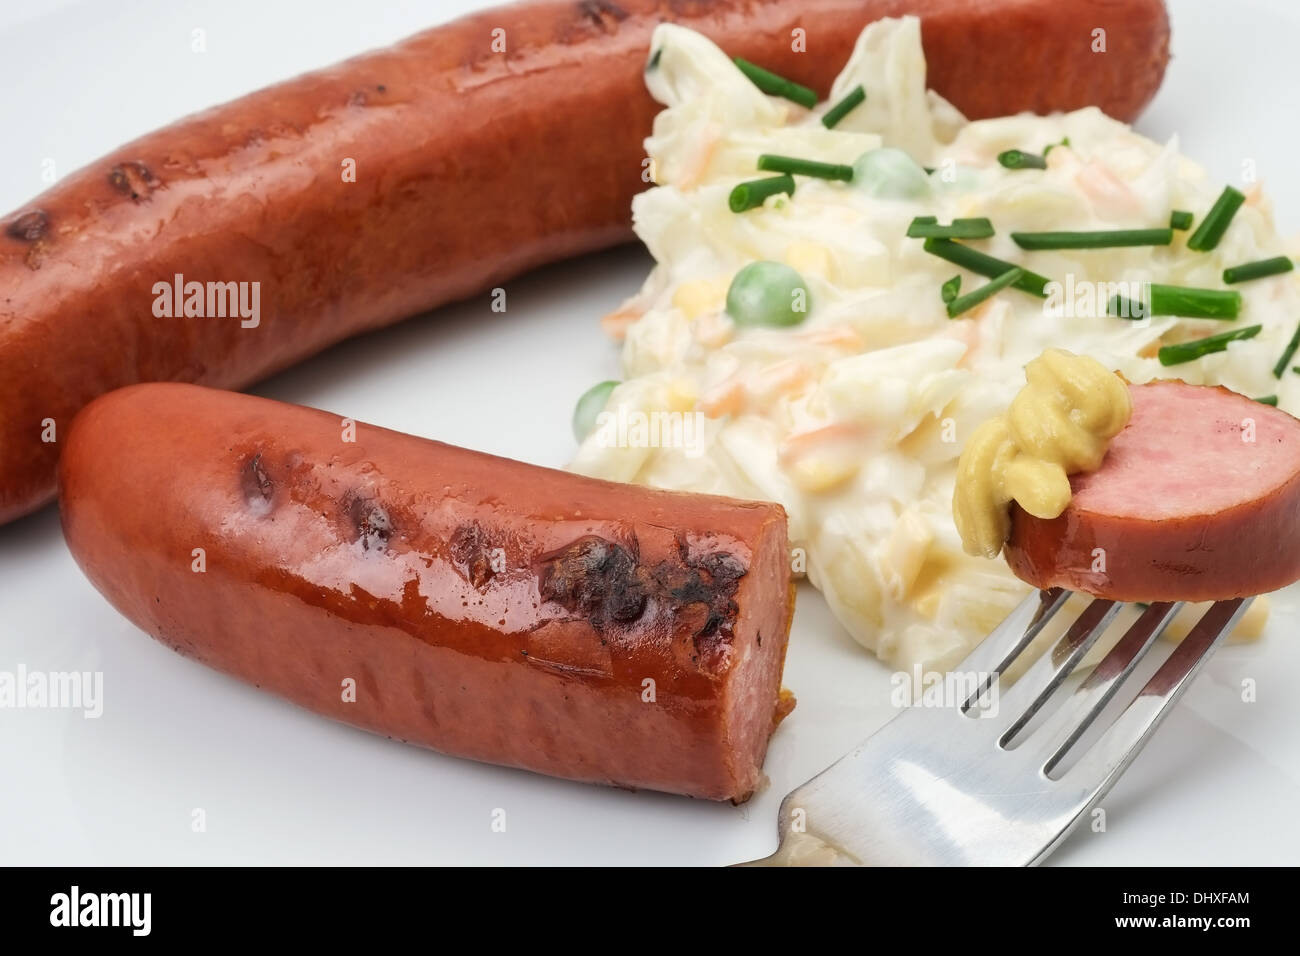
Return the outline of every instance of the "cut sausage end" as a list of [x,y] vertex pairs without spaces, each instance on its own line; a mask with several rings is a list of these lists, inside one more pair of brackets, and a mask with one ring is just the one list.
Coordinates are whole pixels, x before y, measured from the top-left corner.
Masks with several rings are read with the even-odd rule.
[[789,630],[792,623],[795,591],[790,579],[788,545],[783,521],[779,529],[774,526],[765,533],[754,564],[741,585],[739,596],[745,602],[747,592],[755,595],[788,593],[789,599],[783,602],[748,599],[748,605],[761,610],[738,624],[734,644],[736,659],[730,668],[722,697],[727,731],[724,747],[732,766],[732,793],[722,795],[736,803],[749,799],[763,780],[762,768],[770,735],[794,705],[792,697],[782,697],[781,682]]
[[785,512],[779,505],[616,484],[514,462],[356,423],[355,441],[341,439],[338,415],[179,383],[122,388],[90,403],[73,422],[59,469],[64,535],[79,566],[115,607],[147,633],[181,653],[334,719],[449,754],[578,780],[740,802],[758,788],[769,735],[789,704],[779,690],[792,607]]

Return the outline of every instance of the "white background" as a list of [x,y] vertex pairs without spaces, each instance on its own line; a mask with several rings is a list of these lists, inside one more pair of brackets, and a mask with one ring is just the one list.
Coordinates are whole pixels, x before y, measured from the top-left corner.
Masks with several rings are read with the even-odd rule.
[[[811,588],[802,590],[786,675],[801,704],[775,737],[767,766],[773,785],[744,808],[595,788],[447,758],[336,725],[172,654],[117,615],[83,578],[67,553],[53,508],[0,530],[0,670],[99,670],[105,675],[105,712],[97,721],[64,710],[0,710],[0,863],[582,863],[721,864],[771,852],[779,796],[820,770],[895,713],[888,705],[888,671],[846,637]],[[41,164],[49,158],[61,176],[135,136],[198,109],[404,36],[484,4],[336,0],[100,3],[47,0],[1,6],[0,210],[13,210],[44,189]],[[597,318],[637,288],[650,264],[644,252],[630,247],[541,271],[509,284],[509,314],[492,314],[485,296],[342,345],[257,388],[259,394],[329,409],[377,424],[546,465],[562,466],[574,449],[568,423],[574,400],[591,382],[618,377],[617,352],[597,328]],[[1221,650],[1141,759],[1106,800],[1108,831],[1076,833],[1052,860],[1057,863],[1300,863],[1300,760],[1296,599],[1286,596],[1262,645]],[[1251,159],[1275,203],[1284,233],[1300,229],[1300,185],[1296,177],[1295,75],[1300,19],[1284,1],[1175,0],[1174,58],[1161,93],[1138,127],[1157,140],[1179,133],[1185,150],[1223,180],[1238,182]],[[1258,703],[1241,704],[1239,686],[1244,677],[1258,680]],[[490,832],[493,809],[507,810],[507,832]],[[193,29],[206,30],[207,52],[191,52]],[[190,830],[194,808],[206,811],[207,832]]]

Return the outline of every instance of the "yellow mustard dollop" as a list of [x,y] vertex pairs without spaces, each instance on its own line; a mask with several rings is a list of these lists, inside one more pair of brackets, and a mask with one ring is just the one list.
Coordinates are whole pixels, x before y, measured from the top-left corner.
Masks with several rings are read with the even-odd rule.
[[1010,532],[1010,503],[1014,500],[1029,514],[1046,519],[1058,517],[1072,498],[1068,475],[1100,467],[1109,442],[1128,422],[1132,409],[1126,382],[1094,359],[1058,349],[1049,349],[1026,366],[1027,383],[1013,401],[1006,414],[983,423],[969,439],[959,460],[952,509],[965,552],[975,556],[997,557]]

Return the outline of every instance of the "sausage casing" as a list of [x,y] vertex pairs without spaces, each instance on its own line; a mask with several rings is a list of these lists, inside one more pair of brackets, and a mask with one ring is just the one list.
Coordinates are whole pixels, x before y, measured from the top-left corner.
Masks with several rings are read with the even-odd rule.
[[[128,144],[68,177],[0,223],[0,522],[22,515],[52,498],[60,434],[83,404],[108,390],[137,382],[174,380],[239,389],[348,337],[491,288],[535,266],[631,239],[630,200],[646,184],[643,144],[658,108],[645,90],[643,71],[654,26],[666,19],[699,29],[728,50],[826,93],[864,24],[883,16],[920,15],[933,86],[974,118],[1029,109],[1043,112],[1097,104],[1124,120],[1134,117],[1157,90],[1168,56],[1168,23],[1162,0],[686,0],[565,0],[514,5],[466,17],[398,44],[209,109]],[[155,315],[158,283],[239,284],[248,301],[257,289],[257,325],[246,327],[221,287],[200,315]],[[1094,52],[1096,30],[1104,31],[1104,52]]]
[[320,411],[184,384],[149,384],[120,389],[91,403],[74,422],[60,466],[61,512],[66,539],[82,570],[115,607],[152,636],[190,657],[340,721],[447,753],[578,780],[740,801],[758,786],[768,736],[793,702],[781,695],[780,682],[793,603],[784,511],[780,506],[615,484],[510,461],[357,423]]

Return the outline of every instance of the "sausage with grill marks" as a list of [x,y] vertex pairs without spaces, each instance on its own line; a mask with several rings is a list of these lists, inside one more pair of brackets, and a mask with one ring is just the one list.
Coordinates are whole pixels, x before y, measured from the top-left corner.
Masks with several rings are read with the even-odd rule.
[[[919,15],[932,86],[972,118],[1098,105],[1119,119],[1132,120],[1157,90],[1168,58],[1169,24],[1162,0],[545,0],[478,13],[374,52],[199,113],[111,152],[0,221],[0,522],[25,514],[53,498],[59,435],[79,409],[100,393],[140,381],[181,381],[241,389],[342,339],[491,288],[535,266],[630,240],[630,199],[643,187],[643,144],[658,108],[646,91],[643,72],[653,28],[665,19],[698,29],[724,48],[826,94],[865,24],[885,16]],[[182,282],[241,283],[247,305],[258,294],[257,319],[154,315],[156,286]],[[216,310],[234,311],[220,288]],[[805,53],[792,41],[795,29],[804,30]],[[355,163],[355,182],[345,179],[345,162]]]
[[149,384],[120,389],[91,403],[74,421],[60,467],[61,514],[67,543],[83,571],[116,608],[152,636],[188,656],[339,721],[446,753],[583,781],[740,802],[758,787],[769,735],[794,702],[779,689],[793,604],[785,514],[781,506],[616,484],[506,460],[345,420],[321,411],[191,385]]

